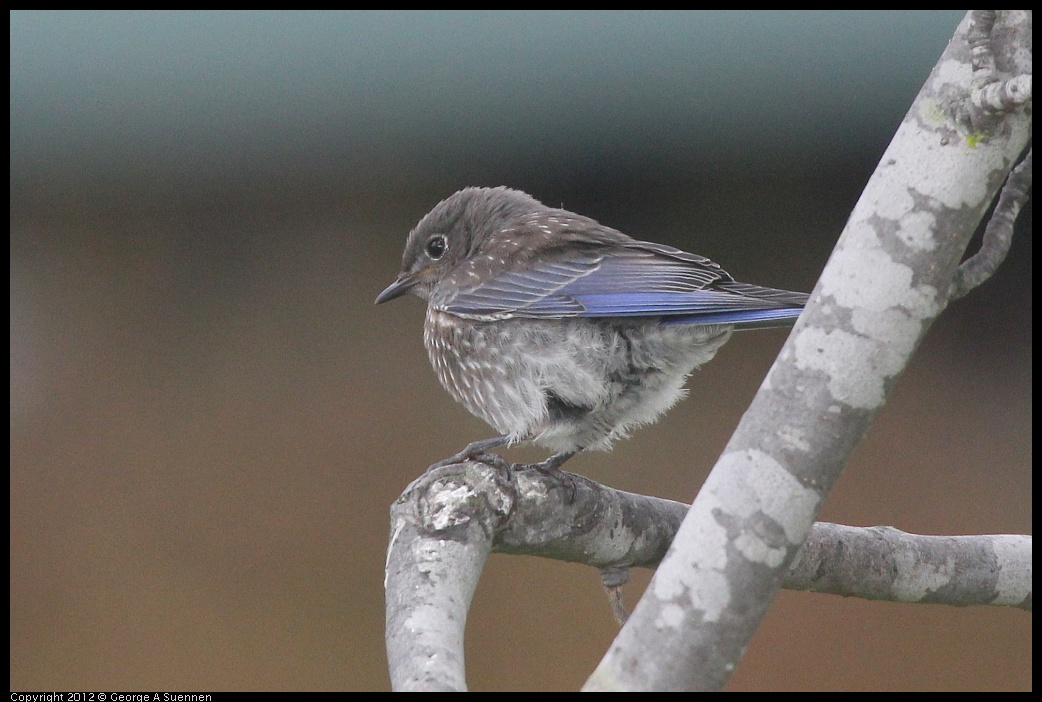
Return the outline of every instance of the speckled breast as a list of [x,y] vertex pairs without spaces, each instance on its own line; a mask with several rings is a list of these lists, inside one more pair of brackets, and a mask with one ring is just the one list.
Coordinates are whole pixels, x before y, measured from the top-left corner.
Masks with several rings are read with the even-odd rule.
[[503,433],[514,433],[527,426],[542,399],[538,396],[527,399],[517,386],[518,362],[513,356],[513,340],[509,339],[512,325],[508,322],[475,322],[429,307],[424,326],[424,343],[432,365],[439,380],[452,396],[470,411]]

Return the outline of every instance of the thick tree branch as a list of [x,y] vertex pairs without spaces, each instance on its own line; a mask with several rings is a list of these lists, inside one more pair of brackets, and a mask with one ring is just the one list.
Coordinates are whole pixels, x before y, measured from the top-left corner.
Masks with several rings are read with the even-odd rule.
[[[687,515],[668,555],[584,690],[718,690],[729,679],[812,528],[813,522],[850,456],[931,325],[946,306],[959,262],[979,222],[1030,136],[1030,111],[1006,110],[995,120],[972,124],[974,65],[968,36],[976,21],[967,15],[911,107],[858,202],[801,318]],[[1002,12],[986,30],[997,69],[1011,76],[1030,73],[1030,12]]]

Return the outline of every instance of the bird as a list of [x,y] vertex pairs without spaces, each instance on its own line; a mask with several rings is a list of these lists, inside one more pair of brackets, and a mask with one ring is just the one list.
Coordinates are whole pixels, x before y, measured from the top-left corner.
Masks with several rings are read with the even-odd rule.
[[439,381],[455,399],[497,431],[496,436],[472,442],[454,456],[434,464],[432,468],[466,460],[506,463],[489,450],[527,440],[554,452],[540,463],[511,465],[551,473],[580,451],[606,450],[637,427],[653,423],[686,394],[684,383],[696,368],[712,359],[734,331],[792,324],[808,300],[807,294],[741,283],[708,258],[663,244],[636,240],[593,219],[544,204],[523,191],[502,187],[466,187],[440,202],[408,233],[399,276],[374,299],[378,305],[412,292],[427,303],[423,334],[425,348]]

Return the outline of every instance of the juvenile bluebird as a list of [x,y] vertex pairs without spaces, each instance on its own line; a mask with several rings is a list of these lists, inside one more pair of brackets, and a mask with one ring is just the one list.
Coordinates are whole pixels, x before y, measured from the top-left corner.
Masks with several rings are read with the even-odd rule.
[[654,422],[685,395],[684,382],[696,367],[710,360],[735,330],[791,324],[805,305],[808,295],[737,282],[710,259],[661,244],[639,241],[582,215],[546,206],[524,192],[511,189],[469,187],[440,202],[409,232],[399,277],[376,298],[377,305],[411,292],[428,302],[423,341],[439,381],[457,401],[500,433],[494,437],[474,442],[438,466],[466,459],[502,460],[485,454],[489,449],[529,439],[556,452],[534,468],[551,472],[580,450],[604,450],[634,427]]

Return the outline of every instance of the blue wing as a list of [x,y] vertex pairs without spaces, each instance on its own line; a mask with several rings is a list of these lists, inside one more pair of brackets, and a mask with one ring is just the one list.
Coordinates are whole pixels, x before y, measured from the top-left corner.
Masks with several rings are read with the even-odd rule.
[[435,295],[430,301],[440,310],[477,319],[608,317],[662,317],[665,323],[698,324],[732,324],[742,327],[773,326],[781,320],[792,320],[800,314],[808,295],[739,283],[709,259],[663,245],[634,241],[630,243],[575,249],[557,256],[526,260],[524,269],[506,269],[477,286],[460,287],[447,294]]

